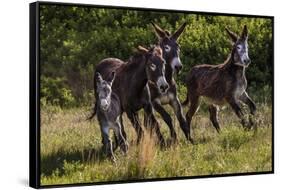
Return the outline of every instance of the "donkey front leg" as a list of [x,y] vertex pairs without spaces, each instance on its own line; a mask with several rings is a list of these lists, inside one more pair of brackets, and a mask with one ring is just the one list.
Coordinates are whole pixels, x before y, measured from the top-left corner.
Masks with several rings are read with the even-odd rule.
[[240,99],[243,103],[247,104],[249,108],[252,115],[254,115],[256,111],[256,106],[252,99],[248,96],[247,92],[245,92],[241,95]]
[[134,129],[136,130],[137,136],[137,144],[139,144],[143,136],[143,131],[141,127],[138,115],[136,112],[129,111],[128,110],[127,115],[129,119],[133,125]]
[[250,128],[246,125],[246,121],[244,115],[240,106],[237,100],[233,99],[229,99],[231,100],[228,100],[228,102],[234,111],[235,113],[241,121],[242,126],[245,128]]
[[[248,106],[250,110],[250,113],[253,115],[255,115],[256,111],[256,106],[252,99],[248,96],[247,92],[246,91],[241,95],[240,100]],[[250,126],[254,125],[254,123],[252,117],[249,117],[249,124]]]
[[102,138],[103,148],[106,155],[106,156],[110,157],[110,158],[114,163],[116,160],[116,159],[113,153],[113,149],[111,139],[110,141],[109,130],[109,126],[107,125],[103,125],[101,126]]
[[192,143],[193,143],[193,139],[191,138],[190,131],[190,125],[187,124],[189,123],[187,123],[185,118],[184,117],[180,101],[179,101],[178,97],[176,97],[171,101],[171,105],[176,115],[179,122],[180,127],[184,133],[187,140],[191,142]]
[[175,129],[172,123],[172,119],[171,117],[161,105],[156,102],[153,102],[153,106],[155,110],[159,113],[165,122],[168,126],[170,130],[170,134],[171,136],[172,142],[177,142],[177,133],[176,135]]
[[148,123],[152,133],[153,130],[155,130],[157,136],[160,144],[162,145],[160,146],[165,146],[165,142],[163,137],[160,131],[160,126],[155,117],[154,112],[153,114],[153,109],[152,104],[148,103],[148,104],[144,106],[144,111],[147,116],[148,120]]
[[210,105],[209,107],[210,119],[213,125],[217,131],[219,134],[220,132],[220,128],[218,120],[218,107],[215,105]]

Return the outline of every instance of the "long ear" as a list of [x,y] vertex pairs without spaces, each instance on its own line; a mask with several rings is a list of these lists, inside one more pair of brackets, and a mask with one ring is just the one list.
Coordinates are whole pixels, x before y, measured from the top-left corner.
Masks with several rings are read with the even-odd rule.
[[158,37],[158,38],[162,38],[167,37],[166,32],[157,25],[155,23],[151,22],[151,23],[154,28],[155,32]]
[[186,22],[182,24],[181,27],[170,37],[173,38],[175,40],[177,40],[184,30],[187,24]]
[[170,31],[166,30],[165,31],[166,35],[169,36],[171,35]]
[[116,74],[114,70],[111,74],[111,75],[108,81],[110,84],[111,87],[115,79]]
[[246,25],[245,24],[243,30],[241,34],[241,38],[244,40],[247,40],[248,36],[248,30]]
[[149,50],[141,46],[138,46],[137,48],[139,52],[143,53],[144,54],[148,53],[149,51]]
[[96,74],[96,80],[97,84],[101,83],[103,80],[103,79],[100,73],[98,71]]
[[237,41],[238,37],[238,35],[231,31],[227,28],[224,29],[226,30],[228,34],[231,38],[234,43]]

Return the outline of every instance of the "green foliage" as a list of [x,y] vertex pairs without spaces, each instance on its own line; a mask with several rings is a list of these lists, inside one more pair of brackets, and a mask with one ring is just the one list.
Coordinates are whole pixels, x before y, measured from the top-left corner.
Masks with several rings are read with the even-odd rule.
[[[181,59],[184,65],[183,70],[177,79],[177,83],[182,83],[184,77],[192,66],[200,64],[216,64],[221,63],[225,60],[229,53],[231,45],[229,38],[226,33],[224,28],[227,27],[235,32],[240,33],[244,24],[248,25],[249,31],[249,53],[252,63],[247,70],[247,76],[249,85],[255,90],[272,85],[273,64],[272,23],[271,19],[265,18],[236,17],[230,16],[197,15],[193,14],[173,13],[105,9],[101,9],[86,7],[56,6],[40,6],[40,54],[41,74],[44,78],[56,80],[64,78],[64,82],[56,82],[64,85],[58,88],[63,89],[62,95],[67,96],[63,98],[59,98],[56,90],[50,91],[50,94],[42,94],[51,104],[55,104],[72,106],[90,104],[89,95],[93,88],[93,74],[95,65],[105,58],[110,57],[115,57],[126,60],[132,55],[133,49],[139,45],[148,46],[157,42],[157,38],[150,23],[152,21],[158,24],[169,31],[174,32],[182,23],[187,22],[187,26],[179,41],[181,48]],[[54,83],[52,80],[46,80],[41,86],[44,90],[53,85],[47,82]],[[73,99],[77,104],[70,103]]]
[[61,78],[52,78],[42,77],[41,80],[41,92],[40,90],[41,96],[41,105],[44,106],[48,105],[49,104],[64,107],[69,107],[74,105],[75,101],[75,100],[71,92],[71,90],[67,89],[67,87],[65,84],[65,80],[64,80]]

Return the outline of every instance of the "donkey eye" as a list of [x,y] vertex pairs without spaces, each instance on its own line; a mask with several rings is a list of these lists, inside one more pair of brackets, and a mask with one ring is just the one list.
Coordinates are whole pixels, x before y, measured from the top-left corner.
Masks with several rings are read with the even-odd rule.
[[168,45],[165,45],[164,48],[166,52],[169,52],[171,49],[172,48]]
[[237,50],[241,50],[241,46],[239,44],[237,47]]
[[156,65],[152,63],[150,66],[150,69],[153,71],[157,70],[156,69]]

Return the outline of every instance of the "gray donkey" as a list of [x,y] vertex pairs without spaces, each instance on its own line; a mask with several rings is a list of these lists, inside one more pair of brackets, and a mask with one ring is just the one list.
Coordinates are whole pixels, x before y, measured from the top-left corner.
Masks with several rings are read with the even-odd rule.
[[96,72],[96,83],[97,89],[96,87],[97,101],[97,116],[101,131],[103,147],[106,154],[109,157],[115,162],[116,159],[113,153],[113,148],[111,140],[109,134],[109,130],[113,128],[115,138],[116,138],[118,144],[123,152],[126,153],[128,150],[128,144],[125,139],[122,132],[121,127],[120,119],[121,115],[121,108],[120,101],[117,95],[112,92],[112,85],[115,78],[115,72],[112,72],[111,76],[110,76],[108,81],[104,80],[103,79],[100,73]]

